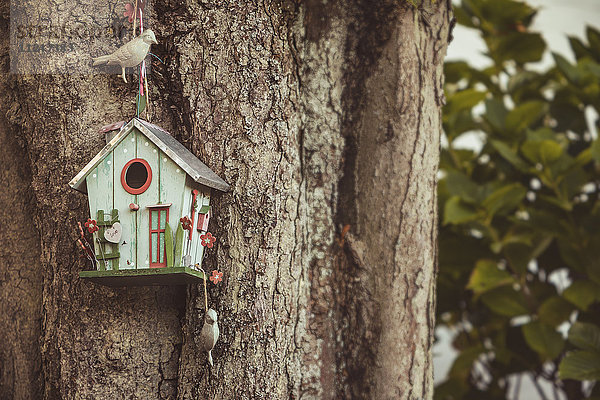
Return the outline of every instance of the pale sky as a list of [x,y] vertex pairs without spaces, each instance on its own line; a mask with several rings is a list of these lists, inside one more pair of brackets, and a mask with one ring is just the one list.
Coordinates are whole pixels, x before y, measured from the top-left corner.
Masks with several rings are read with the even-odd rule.
[[[585,26],[590,25],[600,28],[600,0],[529,0],[528,4],[539,9],[531,30],[541,32],[551,51],[558,52],[570,59],[574,59],[570,50],[567,35],[577,36],[581,39],[585,39]],[[475,30],[456,25],[454,32],[454,41],[449,45],[447,60],[467,60],[475,66],[485,66],[490,64],[489,60],[481,54],[485,51],[485,47]],[[550,53],[545,54],[545,60],[550,60]]]

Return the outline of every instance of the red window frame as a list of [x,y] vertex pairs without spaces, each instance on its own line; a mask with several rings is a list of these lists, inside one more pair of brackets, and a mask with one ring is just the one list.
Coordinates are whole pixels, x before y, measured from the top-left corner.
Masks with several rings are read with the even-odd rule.
[[197,227],[197,231],[201,232],[202,231],[207,231],[211,211],[209,210],[208,212],[204,214],[200,213],[198,214]]
[[[153,207],[149,208],[149,254],[150,268],[161,268],[167,266],[166,247],[166,243],[163,243],[163,262],[160,262],[160,243],[161,233],[163,233],[163,237],[164,239],[165,229],[166,225],[161,227],[161,213],[166,211],[166,215],[165,222],[168,223],[169,221],[169,206],[162,206],[160,207]],[[153,232],[157,234],[157,242],[155,243],[156,249],[156,258],[157,262],[153,262],[152,251],[153,247],[153,243],[152,236]],[[152,229],[152,213],[157,211],[157,229]]]
[[195,189],[193,190],[192,191],[192,196],[193,196],[192,200],[191,221],[191,227],[192,227],[189,231],[189,239],[191,242],[192,238],[192,235],[194,223],[195,213],[197,206],[197,197],[199,193],[199,191]]
[[[128,193],[136,195],[141,194],[146,191],[149,187],[151,183],[152,179],[152,170],[149,164],[146,160],[139,158],[134,158],[126,163],[122,170],[121,175],[121,182],[122,186]],[[135,162],[139,162],[146,168],[147,174],[147,179],[145,183],[139,188],[133,188],[128,185],[126,181],[126,174],[130,166]]]

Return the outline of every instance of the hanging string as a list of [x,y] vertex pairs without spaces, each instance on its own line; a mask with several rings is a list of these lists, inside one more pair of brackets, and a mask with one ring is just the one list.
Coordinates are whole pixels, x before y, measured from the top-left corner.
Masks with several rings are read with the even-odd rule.
[[99,237],[94,234],[92,234],[95,238],[98,244],[100,251],[102,260],[106,268],[107,267],[108,267],[106,260],[104,256],[104,252],[102,246],[102,242],[101,244]]
[[[150,121],[150,103],[148,86],[145,59],[140,66],[140,96],[144,96],[144,87],[145,85],[146,105],[146,118]],[[143,33],[144,28],[143,25],[143,11],[140,7],[139,11],[140,25],[140,34]],[[136,6],[138,1],[136,0]],[[143,84],[141,83],[143,79]]]
[[[195,264],[199,267],[203,274],[204,286],[205,307],[205,312],[209,311],[208,310],[207,290],[206,273],[203,268],[201,268],[199,263],[197,264]],[[206,257],[206,251],[203,251],[202,257],[201,259],[201,263],[203,263],[203,262]]]
[[133,17],[134,15],[133,22],[133,38],[137,37],[136,36],[136,26],[137,14],[138,4],[138,0],[136,0],[134,6],[134,12]]
[[204,289],[205,309],[205,312],[209,311],[208,310],[207,290],[206,274],[203,270],[202,273],[203,271]]
[[149,54],[157,59],[160,63],[164,64],[164,61],[154,54],[150,52],[147,54]]
[[[145,60],[143,60],[139,67],[139,82],[138,99],[136,102],[136,116],[140,116],[140,108],[141,100],[145,95],[145,104],[146,118],[150,121],[150,103],[148,85]],[[139,0],[135,0],[134,10],[133,27],[133,36],[136,37],[136,31],[138,15],[139,15],[140,34],[142,34],[144,30],[143,21],[143,8],[138,5]]]
[[201,271],[203,275],[204,289],[205,310],[206,313],[208,310],[208,306],[207,289],[206,274],[202,267],[201,268],[199,263],[196,263],[195,266],[197,270]]

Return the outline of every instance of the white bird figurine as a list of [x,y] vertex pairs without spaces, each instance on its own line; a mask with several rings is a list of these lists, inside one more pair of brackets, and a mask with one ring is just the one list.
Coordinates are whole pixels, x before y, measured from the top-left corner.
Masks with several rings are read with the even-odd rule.
[[140,64],[146,57],[150,49],[150,44],[158,44],[155,35],[152,30],[148,29],[127,43],[111,54],[98,57],[93,59],[93,66],[106,65],[120,65],[122,69],[122,77],[126,84],[127,82],[125,75],[125,67],[134,67]]
[[201,332],[201,341],[204,348],[208,353],[208,360],[211,366],[213,366],[213,361],[211,352],[215,345],[219,337],[219,329],[217,321],[217,314],[215,310],[209,309],[205,315],[205,320],[204,325]]

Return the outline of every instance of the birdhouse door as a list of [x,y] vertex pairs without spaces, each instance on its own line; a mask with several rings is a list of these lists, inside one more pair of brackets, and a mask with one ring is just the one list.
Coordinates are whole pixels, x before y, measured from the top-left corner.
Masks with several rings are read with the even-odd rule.
[[150,208],[150,267],[155,268],[166,267],[167,265],[165,238],[165,230],[169,217],[169,208],[167,207]]

